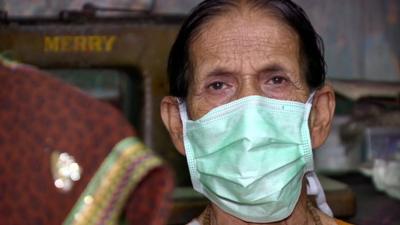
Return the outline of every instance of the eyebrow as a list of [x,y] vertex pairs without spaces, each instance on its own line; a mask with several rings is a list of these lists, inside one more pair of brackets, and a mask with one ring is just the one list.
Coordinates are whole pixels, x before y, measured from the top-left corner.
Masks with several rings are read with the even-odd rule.
[[206,77],[219,76],[224,76],[232,74],[236,74],[238,72],[235,72],[226,68],[220,67],[218,67],[214,69],[207,73]]
[[279,64],[275,63],[274,64],[268,65],[266,66],[258,72],[258,74],[261,73],[268,73],[287,71],[285,72],[289,71],[286,68]]
[[[268,65],[265,66],[261,69],[256,72],[256,74],[263,74],[276,72],[289,71],[282,66],[282,65],[275,63],[272,64]],[[222,67],[218,67],[214,69],[207,73],[206,77],[219,76],[224,76],[233,74],[237,74],[238,72],[230,70],[226,68]]]

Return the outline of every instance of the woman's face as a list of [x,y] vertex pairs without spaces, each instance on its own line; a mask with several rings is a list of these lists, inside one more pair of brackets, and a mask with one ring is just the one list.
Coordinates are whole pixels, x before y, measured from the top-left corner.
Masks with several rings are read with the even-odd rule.
[[203,26],[199,36],[194,39],[190,51],[190,60],[193,64],[191,74],[193,78],[190,84],[187,100],[189,115],[192,120],[198,119],[214,108],[245,96],[258,95],[277,99],[303,102],[307,100],[309,92],[301,66],[299,41],[296,32],[275,17],[247,11],[237,11],[213,18],[210,22]]

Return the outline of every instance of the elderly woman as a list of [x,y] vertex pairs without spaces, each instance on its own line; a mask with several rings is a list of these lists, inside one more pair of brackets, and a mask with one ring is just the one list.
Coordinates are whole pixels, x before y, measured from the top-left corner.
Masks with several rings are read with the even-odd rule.
[[[199,217],[193,220],[190,224],[250,224],[254,223],[269,224],[303,225],[318,224],[346,224],[327,216],[330,212],[313,169],[312,148],[318,148],[325,140],[329,132],[335,106],[334,92],[331,87],[325,84],[325,63],[322,51],[322,41],[313,28],[303,10],[290,0],[206,0],[196,7],[183,25],[171,51],[168,68],[171,95],[164,98],[161,104],[161,113],[163,121],[177,150],[186,156],[194,189],[208,198],[212,202]],[[314,207],[309,201],[307,193],[318,191],[317,203],[326,213]]]

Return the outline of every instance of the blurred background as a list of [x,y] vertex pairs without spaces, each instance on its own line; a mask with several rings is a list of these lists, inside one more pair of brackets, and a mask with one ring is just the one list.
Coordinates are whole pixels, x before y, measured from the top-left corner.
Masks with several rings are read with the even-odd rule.
[[[296,0],[306,11],[316,29],[324,39],[326,47],[326,54],[329,70],[329,74],[331,78],[397,81],[400,77],[399,60],[400,48],[398,40],[400,36],[399,25],[399,0],[355,0],[351,1],[341,0],[336,1],[322,0]],[[193,6],[200,2],[199,0],[101,0],[94,1],[72,0],[0,0],[0,8],[8,13],[9,17],[54,17],[64,10],[80,10],[85,3],[92,3],[100,7],[111,8],[145,10],[151,10],[153,14],[160,14],[167,15],[188,13]]]
[[[31,65],[49,72],[55,77],[79,88],[89,95],[112,105],[122,113],[137,130],[143,141],[169,163],[176,173],[177,188],[174,194],[175,206],[171,224],[179,224],[198,213],[206,201],[191,190],[185,158],[175,151],[161,122],[159,114],[159,102],[168,92],[166,73],[166,62],[169,49],[184,18],[200,0],[0,0],[0,55],[4,58]],[[304,8],[316,30],[324,40],[329,81],[336,90],[337,108],[332,132],[325,145],[316,151],[315,158],[317,169],[324,176],[328,199],[335,204],[336,215],[358,224],[400,224],[400,49],[400,0],[294,0]]]

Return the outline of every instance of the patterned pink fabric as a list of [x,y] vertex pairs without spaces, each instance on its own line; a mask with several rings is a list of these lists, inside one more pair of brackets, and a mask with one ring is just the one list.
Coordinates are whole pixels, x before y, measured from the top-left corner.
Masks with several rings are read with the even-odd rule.
[[[77,89],[65,84],[38,70],[23,66],[5,66],[0,62],[0,216],[0,225],[17,224],[46,224],[50,225],[61,224],[99,166],[115,144],[126,137],[135,135],[134,131],[120,113],[108,104],[100,102],[86,95]],[[125,215],[129,220],[129,224],[166,224],[170,204],[168,199],[173,187],[172,173],[168,167],[162,166],[151,172],[131,195],[125,210]],[[83,168],[82,178],[75,185],[71,192],[62,193],[54,187],[51,171],[50,156],[54,150],[70,153]]]

